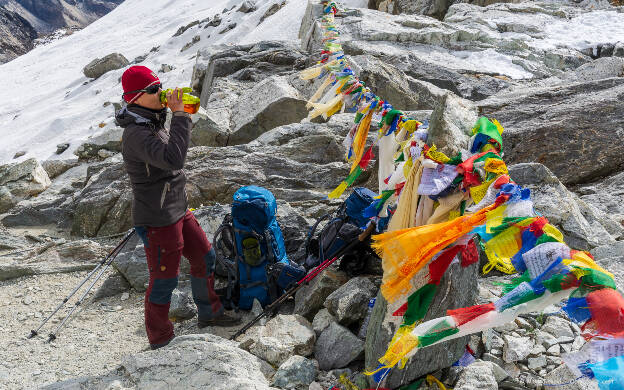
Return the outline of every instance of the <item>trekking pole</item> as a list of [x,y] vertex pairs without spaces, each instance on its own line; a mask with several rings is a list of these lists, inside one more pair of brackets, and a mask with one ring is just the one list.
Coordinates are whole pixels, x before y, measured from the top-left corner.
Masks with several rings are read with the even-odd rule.
[[294,295],[297,291],[312,280],[337,260],[344,254],[363,241],[370,235],[375,228],[375,223],[371,222],[364,232],[359,235],[357,240],[342,249],[332,258],[326,260],[315,268],[303,278],[297,282],[297,285],[291,288],[276,300],[267,306],[266,307],[263,312],[258,315],[243,327],[230,337],[230,340],[234,340],[239,336],[243,334],[261,319],[266,316],[279,306],[290,297]]
[[134,229],[131,232],[127,234],[121,242],[97,265],[77,287],[66,297],[64,299],[49,316],[45,319],[43,321],[36,330],[31,330],[31,333],[26,337],[29,339],[35,337],[43,326],[58,312],[79,289],[108,261],[111,256],[116,257],[117,253],[134,234]]
[[121,251],[127,243],[134,235],[136,232],[133,228],[107,258],[109,258],[108,262],[106,263],[89,286],[62,321],[53,332],[49,334],[48,343],[56,339],[58,334],[68,320],[74,312],[83,302],[85,298],[93,287],[101,277],[104,273],[110,266],[116,257]]

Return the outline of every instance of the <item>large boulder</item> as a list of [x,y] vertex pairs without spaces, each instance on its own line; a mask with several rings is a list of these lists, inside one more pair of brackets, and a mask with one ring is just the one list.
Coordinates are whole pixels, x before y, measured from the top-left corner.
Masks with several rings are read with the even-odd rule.
[[624,236],[624,227],[612,219],[606,214],[581,200],[574,193],[570,192],[546,166],[536,163],[523,163],[510,166],[509,172],[514,181],[520,185],[530,189],[535,210],[548,218],[550,222],[559,228],[563,233],[566,243],[575,249],[585,250],[611,243]]
[[598,264],[613,273],[616,284],[621,292],[624,288],[624,240],[601,246],[593,249],[591,252]]
[[283,315],[281,314],[268,321],[266,325],[260,329],[257,339],[254,344],[249,347],[249,351],[253,354],[277,366],[281,365],[293,355],[310,356],[313,352],[316,339],[316,335],[312,328],[311,324],[304,318],[298,315]]
[[235,343],[211,334],[181,336],[176,338],[166,347],[153,351],[142,352],[125,357],[122,361],[121,366],[116,372],[96,377],[84,377],[61,382],[43,387],[47,390],[73,389],[88,388],[93,389],[108,388],[157,389],[203,389],[208,388],[218,390],[271,390],[268,379],[273,373],[273,369],[264,361],[237,347]]
[[263,80],[249,90],[242,93],[237,103],[231,108],[236,115],[232,118],[233,125],[228,140],[228,145],[235,145],[247,143],[253,140],[263,133],[274,128],[291,123],[297,123],[308,116],[308,111],[306,107],[307,102],[294,87],[290,85],[286,77],[274,76]]
[[478,118],[475,105],[467,100],[460,98],[450,92],[445,95],[434,109],[431,115],[430,125],[428,135],[428,143],[432,145],[436,145],[440,150],[449,156],[453,156],[463,150],[468,149],[471,134],[471,130]]
[[84,67],[83,72],[86,77],[96,79],[108,72],[114,70],[124,68],[130,64],[128,60],[120,53],[112,53],[102,58],[98,58],[92,61]]
[[8,164],[0,166],[0,188],[2,189],[0,193],[0,213],[4,213],[17,204],[20,200],[34,196],[44,191],[51,185],[51,181],[47,173],[41,165],[36,159],[33,158],[17,163]]
[[340,324],[347,326],[351,324],[356,323],[363,319],[367,312],[369,299],[376,295],[377,288],[370,280],[369,278],[360,276],[351,279],[327,297],[324,304],[327,308],[330,314],[334,315]]
[[[624,165],[624,143],[614,141],[623,134],[621,125],[624,120],[624,102],[620,97],[624,92],[624,78],[618,77],[592,81],[566,84],[560,86],[526,89],[499,95],[489,98],[479,103],[480,114],[497,119],[505,128],[503,135],[506,159],[507,163],[534,162],[544,164],[565,184],[587,183],[603,176],[619,172]],[[570,161],[578,161],[571,170]]]
[[315,357],[319,364],[320,369],[325,371],[337,368],[344,368],[361,355],[364,350],[364,342],[352,333],[346,328],[332,321],[328,327],[323,330],[315,346]]
[[[464,352],[469,337],[463,337],[428,347],[418,351],[416,355],[409,359],[403,370],[393,369],[385,380],[384,387],[393,388],[410,383],[421,376],[452,365]],[[475,304],[477,297],[477,263],[462,269],[459,264],[453,263],[441,280],[438,290],[426,315],[424,321],[445,316],[448,309],[467,307]],[[387,302],[379,292],[368,324],[365,348],[366,367],[377,367],[379,358],[385,354],[389,343],[398,327],[396,320],[391,314],[395,311],[390,309]]]

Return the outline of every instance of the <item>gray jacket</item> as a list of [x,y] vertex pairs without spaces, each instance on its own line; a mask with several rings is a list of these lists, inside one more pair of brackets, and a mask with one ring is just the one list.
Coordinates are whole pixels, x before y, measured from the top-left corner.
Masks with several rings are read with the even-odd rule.
[[164,128],[167,110],[152,110],[135,105],[130,105],[121,109],[116,115],[116,123],[124,129],[122,141],[122,152],[125,168],[129,176],[133,192],[132,216],[134,225],[157,227],[170,225],[176,222],[185,215],[188,205],[185,187],[186,179],[183,168],[189,144],[192,122],[188,113],[178,112],[173,114],[169,132]]

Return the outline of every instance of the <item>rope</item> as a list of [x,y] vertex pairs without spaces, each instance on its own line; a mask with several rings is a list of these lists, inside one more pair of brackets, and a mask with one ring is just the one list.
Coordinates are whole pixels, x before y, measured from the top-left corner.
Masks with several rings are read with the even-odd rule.
[[573,380],[565,383],[557,384],[543,384],[543,386],[552,387],[565,386],[574,383],[579,380],[584,376],[582,375]]

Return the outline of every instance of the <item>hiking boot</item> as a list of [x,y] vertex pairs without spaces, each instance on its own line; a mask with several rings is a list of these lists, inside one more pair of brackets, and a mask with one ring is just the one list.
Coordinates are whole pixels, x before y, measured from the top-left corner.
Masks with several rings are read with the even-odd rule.
[[198,328],[203,328],[209,326],[233,326],[239,324],[241,321],[241,317],[234,315],[229,315],[224,313],[217,317],[212,319],[206,320],[198,319]]
[[168,345],[173,339],[175,337],[173,337],[165,342],[157,344],[150,344],[150,346],[151,350],[155,350],[163,347]]

